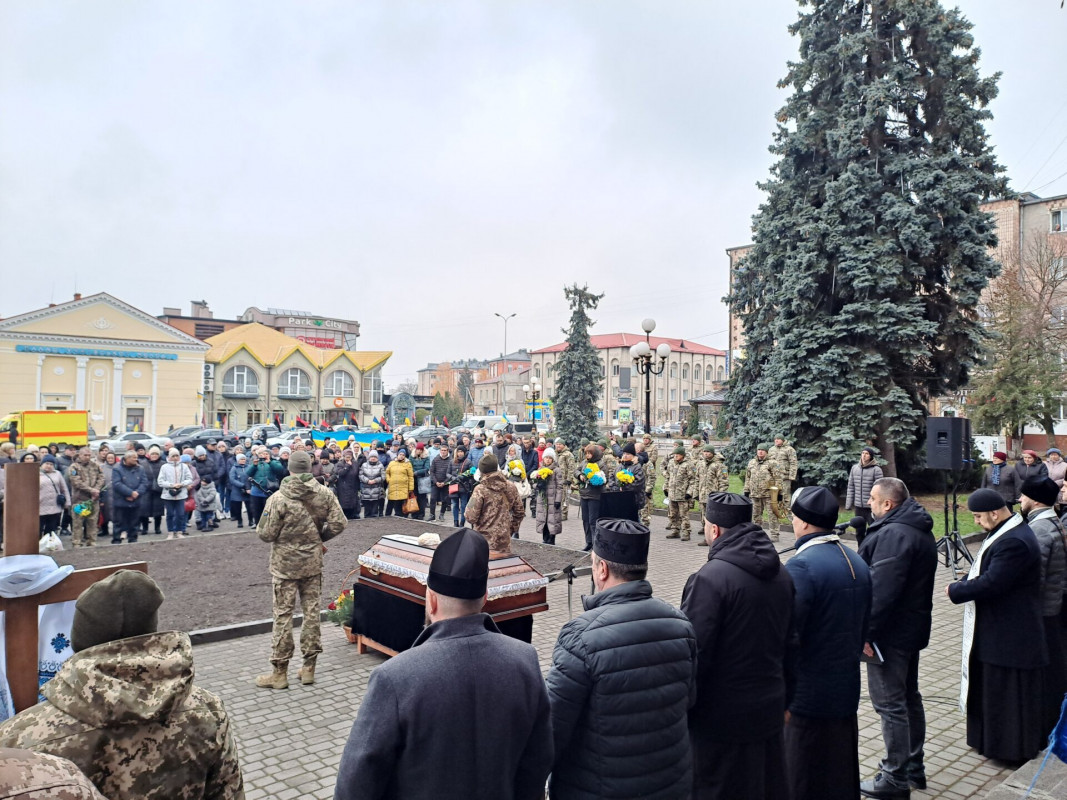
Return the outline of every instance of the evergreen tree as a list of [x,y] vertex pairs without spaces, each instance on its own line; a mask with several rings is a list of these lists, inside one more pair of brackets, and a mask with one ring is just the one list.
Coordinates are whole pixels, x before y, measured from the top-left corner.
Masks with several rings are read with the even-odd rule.
[[794,90],[779,116],[772,151],[778,156],[754,225],[754,246],[735,273],[729,302],[744,324],[745,354],[733,371],[727,410],[734,433],[736,458],[747,460],[759,440],[783,432],[796,446],[806,482],[840,486],[863,444],[874,442],[887,462],[887,474],[895,474],[897,449],[911,463],[919,456],[927,400],[962,387],[981,352],[983,333],[976,311],[980,294],[998,269],[987,250],[997,242],[992,219],[978,204],[1006,189],[983,127],[998,78],[980,78],[970,22],[932,0],[799,0],[803,11],[790,32],[800,37],[800,61],[791,64],[783,84]]
[[557,365],[556,392],[553,398],[555,427],[556,431],[572,449],[577,449],[583,441],[597,439],[597,407],[602,381],[600,360],[590,339],[589,328],[593,323],[587,313],[596,307],[603,296],[590,293],[586,285],[579,288],[577,284],[563,289],[572,311],[569,328],[563,331],[567,336],[567,347],[560,355]]
[[463,408],[456,398],[447,391],[443,394],[439,392],[435,394],[432,407],[431,414],[438,423],[444,425],[453,426],[459,425],[463,416]]
[[457,382],[460,403],[465,414],[473,402],[472,397],[474,382],[474,376],[469,366],[469,361],[464,363]]

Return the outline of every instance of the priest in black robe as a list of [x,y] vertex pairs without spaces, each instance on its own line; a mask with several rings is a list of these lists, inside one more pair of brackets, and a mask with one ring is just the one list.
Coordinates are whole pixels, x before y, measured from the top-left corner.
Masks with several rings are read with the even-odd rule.
[[954,604],[970,603],[964,610],[963,653],[960,703],[967,716],[967,744],[984,756],[1010,764],[1019,764],[1035,757],[1047,740],[1042,707],[1043,674],[1048,658],[1042,623],[1040,595],[1040,552],[1036,536],[1021,516],[1012,513],[1002,497],[994,490],[980,489],[968,497],[968,506],[977,524],[989,532],[966,578],[946,587],[946,593]]

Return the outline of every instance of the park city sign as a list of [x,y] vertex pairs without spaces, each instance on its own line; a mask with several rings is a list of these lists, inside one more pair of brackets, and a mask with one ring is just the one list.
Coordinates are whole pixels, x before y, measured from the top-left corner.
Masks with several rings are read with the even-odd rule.
[[325,327],[339,330],[343,330],[345,326],[342,322],[335,320],[317,320],[308,318],[288,317],[287,324],[291,326]]

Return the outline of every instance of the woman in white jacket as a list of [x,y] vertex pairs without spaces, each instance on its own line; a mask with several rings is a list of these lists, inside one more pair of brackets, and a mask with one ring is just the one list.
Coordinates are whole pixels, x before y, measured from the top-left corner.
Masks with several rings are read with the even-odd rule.
[[187,516],[185,509],[185,501],[189,494],[189,490],[193,483],[192,472],[187,464],[181,462],[179,450],[172,448],[168,454],[168,461],[160,469],[157,482],[162,491],[162,497],[167,521],[168,539],[186,536]]

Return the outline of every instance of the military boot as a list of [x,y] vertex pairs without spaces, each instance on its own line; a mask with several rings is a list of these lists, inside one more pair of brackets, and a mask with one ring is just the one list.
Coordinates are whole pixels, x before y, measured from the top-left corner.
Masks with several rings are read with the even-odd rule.
[[287,669],[275,667],[271,673],[258,676],[255,681],[256,686],[261,688],[284,689],[288,689]]
[[309,662],[305,661],[300,670],[299,674],[300,680],[302,685],[312,685],[315,681],[314,675],[316,666],[314,661]]
[[680,533],[676,530],[672,530],[664,537],[667,539],[675,539],[680,538]]

